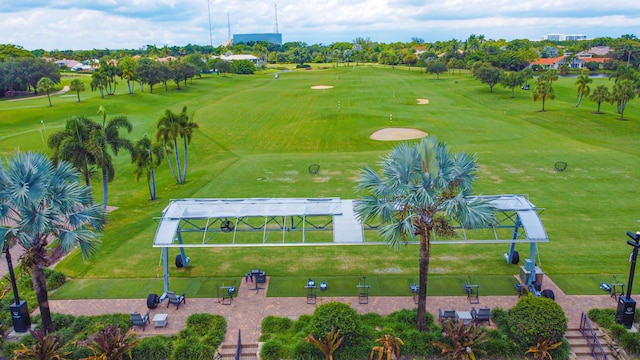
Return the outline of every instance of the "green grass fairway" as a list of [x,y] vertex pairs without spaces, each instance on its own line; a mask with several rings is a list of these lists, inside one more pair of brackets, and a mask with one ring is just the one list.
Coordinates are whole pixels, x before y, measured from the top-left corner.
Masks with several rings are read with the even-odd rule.
[[[177,91],[172,83],[167,92],[162,86],[129,95],[122,81],[116,95],[101,99],[98,92],[82,91],[80,103],[72,93],[53,96],[50,108],[46,98],[18,101],[0,100],[0,151],[4,157],[20,150],[48,151],[43,140],[72,116],[81,115],[101,119],[96,110],[103,104],[109,116],[127,115],[134,125],[132,140],[155,135],[155,122],[167,108],[178,113],[184,105],[198,126],[190,145],[187,185],[176,185],[165,161],[157,173],[159,200],[149,202],[146,182],[135,183],[129,156],[121,153],[116,160],[116,179],[110,184],[109,205],[118,208],[110,214],[102,245],[96,256],[85,262],[76,250],[55,267],[74,279],[53,294],[52,298],[121,297],[143,297],[150,292],[161,292],[160,249],[152,248],[158,217],[171,198],[328,197],[357,198],[353,188],[363,166],[375,165],[398,141],[371,141],[370,134],[388,126],[420,129],[448,143],[453,150],[477,153],[480,170],[476,187],[477,194],[528,194],[535,205],[545,209],[541,216],[551,242],[539,244],[540,268],[569,294],[599,294],[598,283],[611,280],[613,273],[624,283],[630,267],[626,231],[640,230],[640,172],[640,99],[632,100],[625,111],[625,121],[618,120],[614,105],[602,104],[603,115],[592,114],[597,105],[585,99],[577,109],[575,78],[562,78],[554,83],[556,99],[545,103],[546,112],[540,112],[541,103],[530,100],[531,92],[518,89],[513,99],[510,90],[497,85],[491,93],[488,86],[464,74],[442,74],[439,80],[418,70],[366,66],[282,72],[276,81],[272,72],[250,76],[203,76]],[[408,284],[417,279],[417,248],[409,246],[397,252],[384,246],[186,249],[192,264],[180,270],[171,265],[171,288],[188,290],[191,296],[211,296],[219,279],[239,279],[250,269],[260,267],[271,277],[272,294],[303,296],[305,278],[330,279],[337,294],[350,295],[360,275],[377,282],[371,293],[383,295],[408,294]],[[430,295],[461,294],[467,275],[479,280],[482,295],[515,293],[511,281],[520,269],[503,261],[509,244],[479,245],[437,245],[432,247]],[[102,199],[100,178],[92,181],[96,199]],[[590,87],[614,84],[606,78],[596,78]],[[553,171],[556,161],[568,162],[566,172]],[[318,175],[310,175],[307,167],[313,163],[321,165]],[[529,256],[528,244],[519,244],[521,259]],[[317,85],[334,86],[324,90],[312,90]],[[418,105],[418,99],[428,99],[430,104]],[[177,249],[171,249],[170,258],[176,257]],[[90,77],[82,77],[89,89]],[[61,87],[72,78],[63,77]]]

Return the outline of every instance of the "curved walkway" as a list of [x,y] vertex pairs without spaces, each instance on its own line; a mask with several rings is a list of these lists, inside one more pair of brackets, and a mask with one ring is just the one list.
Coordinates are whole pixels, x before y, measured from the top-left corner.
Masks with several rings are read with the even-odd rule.
[[[194,313],[207,313],[223,315],[227,321],[227,333],[224,343],[233,343],[236,339],[237,329],[241,330],[243,343],[257,343],[260,333],[260,326],[263,318],[269,315],[278,316],[285,316],[295,319],[302,314],[312,314],[316,306],[331,301],[337,301],[349,304],[360,313],[374,312],[383,315],[399,310],[415,307],[412,296],[394,297],[369,297],[368,304],[358,304],[358,297],[323,297],[319,290],[316,304],[307,304],[305,297],[286,298],[266,297],[266,290],[268,283],[260,285],[265,288],[255,291],[252,284],[247,285],[243,282],[236,297],[230,305],[223,305],[214,298],[188,298],[178,309],[173,305],[167,308],[166,302],[162,303],[155,309],[151,310],[150,318],[159,313],[168,313],[168,325],[164,328],[154,328],[152,322],[144,332],[138,326],[134,330],[141,335],[175,334],[185,327],[187,317]],[[121,299],[117,300],[50,300],[51,312],[75,315],[96,315],[108,313],[130,313],[134,311],[147,313],[146,299]],[[543,287],[553,290],[557,301],[563,308],[569,320],[569,328],[579,328],[581,313],[593,308],[616,308],[616,300],[608,295],[586,295],[572,296],[566,295],[546,276]],[[427,300],[427,310],[433,314],[437,314],[439,309],[471,310],[471,306],[509,309],[518,302],[518,297],[514,290],[514,296],[480,296],[478,304],[470,304],[466,296],[429,296]]]

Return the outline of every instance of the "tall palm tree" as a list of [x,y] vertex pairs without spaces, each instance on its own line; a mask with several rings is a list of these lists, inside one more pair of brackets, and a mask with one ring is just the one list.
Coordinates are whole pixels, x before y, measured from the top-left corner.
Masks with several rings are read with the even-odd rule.
[[536,80],[535,84],[535,88],[532,94],[532,98],[534,101],[541,100],[542,102],[542,107],[541,112],[545,112],[545,102],[547,98],[551,100],[555,98],[555,96],[552,85],[552,81],[545,77],[541,75]]
[[355,210],[360,220],[364,221],[379,219],[384,224],[378,233],[392,247],[397,249],[408,240],[414,240],[419,236],[419,276],[417,328],[421,331],[427,331],[426,316],[426,302],[431,243],[432,235],[454,236],[455,230],[452,225],[454,222],[470,228],[495,224],[494,210],[487,202],[470,197],[477,170],[476,156],[464,153],[452,154],[445,143],[439,143],[436,137],[430,136],[415,144],[404,143],[395,147],[381,162],[381,175],[370,167],[365,167],[355,189],[366,194],[356,201]]
[[[164,115],[158,121],[157,126],[156,139],[164,148],[168,156],[173,150],[173,155],[175,162],[175,169],[169,155],[167,158],[171,170],[178,184],[182,184],[186,182],[186,176],[188,165],[188,146],[191,140],[194,129],[199,127],[197,123],[190,121],[187,113],[187,108],[185,105],[180,114],[176,114],[167,108]],[[178,146],[178,138],[183,138],[183,148],[184,158],[182,163]]]
[[589,97],[590,100],[596,102],[598,105],[596,114],[601,114],[600,109],[602,101],[603,102],[608,102],[610,99],[610,95],[608,87],[604,85],[598,85],[594,90]]
[[79,79],[73,79],[70,83],[70,90],[72,91],[76,91],[77,93],[78,102],[80,102],[80,91],[84,91],[85,90],[85,86],[83,82]]
[[632,80],[625,79],[616,82],[613,86],[609,101],[612,104],[617,101],[617,111],[620,115],[620,120],[624,120],[624,112],[629,101],[635,98],[636,94],[636,86]]
[[577,92],[579,97],[578,102],[576,105],[577,108],[579,106],[583,97],[584,96],[588,96],[590,92],[590,88],[588,84],[592,83],[594,81],[587,75],[579,75],[574,85],[578,85]]
[[52,90],[55,86],[55,84],[50,78],[46,77],[42,77],[37,83],[37,91],[44,92],[46,92],[50,106],[52,106],[52,103],[50,97],[50,90]]
[[100,105],[98,113],[103,115],[103,119],[102,124],[97,124],[90,130],[90,148],[96,160],[96,165],[102,170],[103,188],[103,205],[106,210],[108,195],[108,183],[114,179],[115,173],[115,169],[113,165],[113,160],[108,150],[109,148],[116,157],[120,149],[126,149],[130,154],[134,154],[134,147],[130,140],[120,137],[119,131],[122,127],[130,134],[132,130],[132,125],[125,115],[116,116],[107,121],[107,115],[104,107]]
[[156,189],[155,170],[160,164],[164,156],[164,151],[161,145],[157,144],[152,144],[151,140],[145,135],[143,138],[137,141],[134,147],[134,162],[135,164],[134,173],[137,182],[143,174],[147,177],[146,178],[151,200],[155,200],[157,197]]
[[89,146],[90,130],[92,129],[94,122],[86,117],[75,117],[67,120],[64,130],[53,133],[48,139],[48,147],[54,151],[51,157],[54,164],[58,164],[62,160],[69,162],[77,168],[83,176],[86,186],[90,186],[90,179],[94,172],[95,158]]
[[[49,265],[48,247],[53,245],[53,250],[66,252],[79,247],[85,259],[94,253],[100,241],[98,232],[102,230],[105,220],[105,215],[100,205],[93,205],[91,189],[78,181],[79,173],[71,164],[61,160],[56,167],[45,154],[16,152],[7,162],[6,168],[0,161],[0,224],[15,224],[8,227],[0,227],[0,242],[7,241],[9,233],[13,234],[13,241],[23,247],[24,253],[21,258],[21,263],[32,275],[32,280],[42,319],[43,329],[46,333],[54,331],[48,300],[48,294],[44,268]],[[47,240],[57,240],[50,245]]]

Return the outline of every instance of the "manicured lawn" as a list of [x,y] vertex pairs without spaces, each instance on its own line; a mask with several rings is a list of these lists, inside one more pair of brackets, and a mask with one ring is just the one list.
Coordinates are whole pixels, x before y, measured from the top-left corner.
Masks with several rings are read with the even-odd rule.
[[[355,198],[354,182],[363,166],[374,165],[397,143],[369,140],[371,132],[391,126],[419,128],[448,143],[454,151],[477,153],[480,170],[475,191],[484,195],[505,193],[528,194],[535,205],[545,209],[541,216],[551,242],[538,245],[540,267],[568,293],[600,293],[599,282],[611,280],[611,274],[628,274],[630,246],[626,245],[626,230],[638,230],[639,181],[637,171],[640,153],[637,143],[640,132],[640,100],[633,100],[625,112],[626,121],[618,120],[614,105],[602,105],[603,115],[593,115],[597,105],[586,100],[576,109],[575,79],[563,78],[553,83],[557,99],[545,103],[546,112],[539,112],[542,103],[530,100],[531,92],[517,89],[513,99],[510,90],[497,86],[491,94],[488,87],[465,75],[441,75],[440,81],[415,69],[384,69],[369,66],[285,72],[276,81],[272,74],[248,76],[206,76],[178,90],[156,86],[153,92],[126,94],[126,84],[120,83],[118,94],[101,99],[98,93],[82,91],[80,104],[73,93],[52,97],[53,107],[48,106],[47,98],[13,102],[0,100],[0,152],[6,156],[19,150],[48,151],[41,139],[62,128],[66,119],[78,114],[99,119],[97,108],[103,104],[109,116],[124,114],[135,124],[131,139],[155,135],[155,123],[167,107],[178,113],[186,105],[189,114],[199,125],[190,144],[188,182],[177,186],[165,162],[158,171],[158,201],[148,201],[147,184],[134,182],[133,169],[126,154],[116,157],[116,179],[110,184],[109,205],[119,208],[111,213],[99,254],[84,263],[76,251],[56,266],[73,280],[53,294],[52,298],[99,297],[143,297],[150,292],[161,292],[160,249],[152,248],[157,220],[169,199],[196,197],[330,197]],[[410,246],[394,252],[383,245],[311,248],[244,248],[187,250],[192,262],[185,270],[171,266],[171,288],[191,290],[194,296],[211,296],[216,279],[238,279],[252,268],[259,267],[272,276],[273,293],[304,295],[303,286],[307,277],[335,279],[335,290],[349,294],[360,276],[365,275],[387,296],[417,281],[417,249]],[[487,245],[437,245],[432,248],[430,295],[459,294],[468,274],[474,279],[506,279],[481,283],[481,296],[514,291],[510,281],[520,268],[506,263],[501,255],[508,250],[508,244]],[[565,173],[552,170],[556,160],[569,163]],[[92,183],[96,199],[102,199],[100,180],[96,178]],[[319,175],[311,176],[306,168],[314,162],[321,166]],[[522,258],[528,257],[528,246],[517,245]],[[613,84],[606,79],[594,79],[592,86]],[[455,278],[453,286],[438,286],[450,276]],[[332,85],[333,89],[311,90],[313,85]],[[429,99],[429,105],[417,105],[417,98]],[[63,76],[63,86],[72,79]]]

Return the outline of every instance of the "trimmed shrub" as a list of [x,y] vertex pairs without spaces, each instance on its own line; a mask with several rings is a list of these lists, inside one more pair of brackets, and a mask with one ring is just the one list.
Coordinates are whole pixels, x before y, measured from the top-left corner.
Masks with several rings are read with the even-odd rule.
[[310,323],[312,318],[311,315],[305,314],[300,316],[299,316],[298,320],[294,322],[292,328],[294,332],[301,332],[308,333],[308,331],[306,331],[306,329]]
[[66,281],[66,275],[63,273],[58,271],[52,270],[52,271],[48,273],[45,271],[46,278],[47,288],[50,291],[58,288],[63,285]]
[[441,330],[439,334],[433,332],[421,332],[414,328],[406,331],[398,336],[404,341],[405,345],[402,349],[402,354],[409,354],[413,356],[421,356],[425,357],[440,354],[440,350],[432,345],[432,341],[442,341]]
[[20,343],[11,341],[7,341],[3,343],[2,352],[2,356],[5,358],[9,359],[13,359],[15,355],[13,351],[21,348]]
[[315,360],[324,360],[324,355],[314,346],[310,343],[306,341],[302,340],[303,341],[299,341],[294,345],[292,354],[294,359]]
[[509,333],[514,341],[525,351],[531,346],[536,345],[539,339],[548,339],[553,343],[561,341],[567,330],[568,321],[561,307],[554,301],[550,299],[542,297],[535,297],[530,295],[521,298],[518,302],[509,312]]
[[87,348],[85,344],[81,344],[74,343],[65,348],[65,350],[71,352],[67,356],[68,359],[73,360],[79,360],[88,358],[94,355],[93,351]]
[[349,347],[357,341],[361,334],[360,318],[357,312],[347,304],[336,302],[330,302],[319,306],[315,310],[309,325],[309,331],[315,338],[325,338],[333,327],[336,331],[340,329],[340,336],[345,336],[341,347]]
[[198,313],[200,314],[193,314],[188,317],[186,323],[186,327],[193,331],[196,335],[201,336],[205,336],[208,332],[213,323],[214,319],[214,315],[210,314]]
[[262,333],[272,333],[285,332],[291,328],[293,321],[286,317],[267,316],[263,320],[261,325]]
[[74,323],[75,317],[71,315],[53,313],[52,316],[52,321],[55,329],[58,330],[69,328]]
[[193,339],[188,340],[179,342],[176,346],[174,351],[171,357],[172,360],[209,360],[214,358],[216,350],[213,346],[209,345],[197,340]]
[[520,350],[514,342],[504,333],[498,330],[484,329],[487,335],[485,343],[478,345],[478,349],[486,351],[488,358],[499,358],[501,357],[508,358],[519,352]]
[[361,323],[363,326],[366,325],[373,327],[380,326],[387,324],[387,322],[383,316],[379,314],[375,313],[368,313],[361,315]]
[[262,347],[260,351],[260,358],[264,360],[276,360],[280,359],[283,355],[285,351],[284,346],[278,339],[272,339],[272,340],[265,342]]
[[627,332],[620,338],[620,343],[625,350],[629,354],[636,354],[640,353],[640,334]]
[[132,350],[132,360],[161,360],[168,359],[171,354],[171,350],[170,343],[166,336],[155,336],[151,337],[143,337],[140,341]]
[[616,339],[621,339],[623,335],[624,335],[628,332],[625,326],[624,325],[615,323],[617,324],[612,324],[609,328],[610,332],[611,330],[611,335]]

